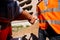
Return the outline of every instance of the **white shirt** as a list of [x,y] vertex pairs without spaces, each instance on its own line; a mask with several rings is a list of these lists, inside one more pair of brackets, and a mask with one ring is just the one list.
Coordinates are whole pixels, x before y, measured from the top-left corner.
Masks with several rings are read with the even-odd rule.
[[[19,7],[19,12],[20,14],[23,10],[22,7]],[[19,6],[19,1],[15,0],[13,0],[17,2],[17,6]]]

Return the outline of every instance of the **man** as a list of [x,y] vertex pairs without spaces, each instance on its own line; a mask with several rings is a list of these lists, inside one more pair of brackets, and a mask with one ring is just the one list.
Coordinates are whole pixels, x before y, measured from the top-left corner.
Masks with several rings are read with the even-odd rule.
[[39,0],[39,3],[37,5],[37,10],[39,21],[39,32],[38,37],[39,35],[39,40],[46,40],[46,36],[47,38],[48,36],[49,40],[60,40],[60,16],[59,18],[60,12],[60,3],[59,5],[60,1],[60,0]]
[[35,19],[35,18],[31,16],[33,15],[31,15],[27,12],[17,5],[16,1],[10,0],[0,0],[0,40],[11,40],[9,39],[13,37],[11,37],[12,33],[11,23],[9,23],[13,20],[17,20],[18,19],[19,20],[21,18],[20,15],[24,16],[24,18],[28,19],[30,23],[34,23]]

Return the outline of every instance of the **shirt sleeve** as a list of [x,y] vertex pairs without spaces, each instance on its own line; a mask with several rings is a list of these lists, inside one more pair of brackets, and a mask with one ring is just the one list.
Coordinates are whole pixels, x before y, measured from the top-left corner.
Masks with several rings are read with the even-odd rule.
[[20,8],[19,3],[19,1],[15,1],[17,2],[17,6],[19,6],[19,11],[20,14],[23,10],[21,6]]
[[22,7],[19,7],[19,13],[22,13],[23,10]]

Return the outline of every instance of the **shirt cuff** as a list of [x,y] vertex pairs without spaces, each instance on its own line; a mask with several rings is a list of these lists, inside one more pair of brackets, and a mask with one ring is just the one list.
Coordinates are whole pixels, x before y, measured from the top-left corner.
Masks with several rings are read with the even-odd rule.
[[23,10],[22,7],[19,7],[19,13],[22,13]]

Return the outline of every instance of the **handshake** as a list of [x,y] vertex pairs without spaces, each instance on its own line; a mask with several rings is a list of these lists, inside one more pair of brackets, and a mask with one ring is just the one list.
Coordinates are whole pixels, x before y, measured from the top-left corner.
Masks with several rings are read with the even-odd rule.
[[24,17],[25,18],[32,24],[34,24],[34,23],[36,19],[36,18],[29,14],[27,11],[23,11],[22,14]]
[[28,21],[32,24],[34,24],[37,19],[35,17],[31,16],[31,17]]

